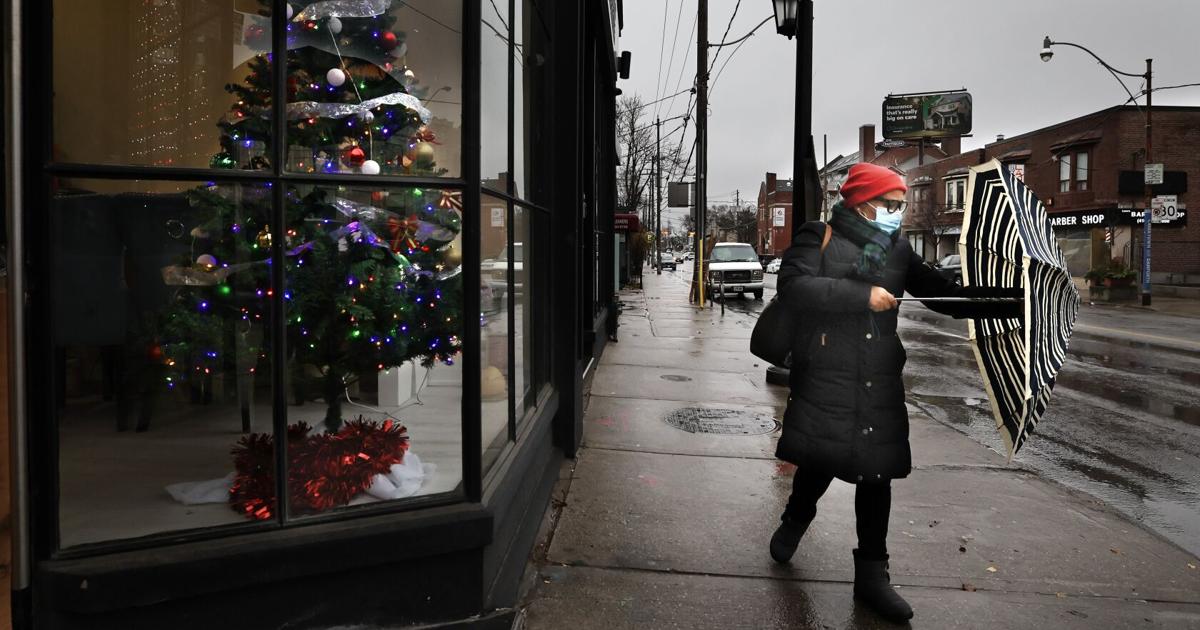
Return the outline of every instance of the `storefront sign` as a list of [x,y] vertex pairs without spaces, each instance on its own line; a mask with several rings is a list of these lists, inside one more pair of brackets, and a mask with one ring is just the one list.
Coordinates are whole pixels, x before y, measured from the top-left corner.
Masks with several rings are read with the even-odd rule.
[[959,136],[970,134],[972,126],[972,100],[969,92],[956,92],[906,96],[888,96],[882,105],[883,137],[887,139],[920,138],[937,138]]
[[[1185,227],[1187,223],[1187,212],[1186,204],[1175,202],[1160,205],[1152,201],[1151,212],[1153,217],[1152,221],[1156,225],[1169,228],[1180,227]],[[1121,208],[1121,223],[1131,225],[1144,225],[1144,208]],[[1178,198],[1174,196],[1163,196],[1155,198],[1155,202],[1161,198]]]
[[640,223],[638,214],[623,214],[619,213],[614,215],[614,231],[619,233],[636,232],[640,230]]
[[1081,211],[1055,212],[1047,214],[1053,228],[1071,228],[1080,227],[1084,228],[1101,227],[1109,223],[1115,222],[1117,218],[1116,213],[1112,210],[1085,210]]
[[1007,165],[1009,171],[1013,178],[1019,181],[1024,181],[1025,164],[1021,163],[1011,163]]

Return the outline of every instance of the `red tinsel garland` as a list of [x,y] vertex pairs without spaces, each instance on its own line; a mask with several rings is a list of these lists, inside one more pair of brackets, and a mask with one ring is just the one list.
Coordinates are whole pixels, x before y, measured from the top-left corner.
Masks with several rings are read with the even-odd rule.
[[[390,420],[379,423],[361,418],[348,422],[336,433],[309,435],[310,427],[304,423],[292,424],[288,430],[288,492],[291,511],[295,514],[315,513],[346,504],[355,496],[369,489],[374,475],[387,473],[393,465],[401,463],[410,443],[406,428]],[[249,518],[263,521],[272,518],[276,512],[274,438],[269,434],[251,434],[241,438],[232,451],[236,474],[230,490],[231,508]]]

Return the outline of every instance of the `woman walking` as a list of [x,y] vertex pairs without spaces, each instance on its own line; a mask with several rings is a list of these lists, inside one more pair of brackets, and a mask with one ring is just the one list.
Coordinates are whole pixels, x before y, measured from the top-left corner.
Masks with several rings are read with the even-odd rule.
[[[834,206],[828,226],[815,221],[801,226],[779,269],[778,292],[783,303],[802,316],[802,331],[792,352],[791,392],[776,456],[797,465],[792,493],[769,547],[776,562],[788,563],[816,513],[817,502],[835,477],[856,486],[855,509],[858,546],[854,551],[854,596],[889,620],[902,621],[912,618],[912,608],[890,586],[886,540],[891,503],[891,480],[906,477],[911,471],[908,421],[901,372],[907,357],[897,334],[897,297],[906,291],[917,297],[1021,297],[1020,289],[964,288],[943,276],[918,255],[899,231],[905,208],[906,183],[894,171],[868,163],[853,165],[841,190],[843,200]],[[1020,304],[930,303],[931,308],[956,317],[1018,317]]]

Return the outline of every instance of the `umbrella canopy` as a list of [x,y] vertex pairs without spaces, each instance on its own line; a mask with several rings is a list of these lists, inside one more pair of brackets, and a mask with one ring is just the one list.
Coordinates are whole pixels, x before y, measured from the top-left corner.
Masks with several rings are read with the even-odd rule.
[[959,243],[964,284],[1024,289],[1024,315],[1018,319],[991,319],[969,320],[969,336],[988,393],[997,426],[1007,444],[1010,461],[1034,429],[1046,409],[1057,373],[1065,361],[1067,346],[1081,301],[1044,209],[1037,197],[998,160],[970,169],[966,207]]

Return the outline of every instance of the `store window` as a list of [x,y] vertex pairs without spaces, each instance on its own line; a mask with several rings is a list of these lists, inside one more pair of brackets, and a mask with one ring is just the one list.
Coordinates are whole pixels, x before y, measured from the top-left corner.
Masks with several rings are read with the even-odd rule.
[[485,194],[482,199],[480,215],[481,229],[480,257],[481,261],[481,347],[480,351],[482,408],[481,415],[483,469],[485,473],[493,466],[513,436],[510,430],[509,393],[512,371],[509,367],[510,315],[512,298],[509,280],[510,268],[514,269],[520,255],[515,242],[510,246],[508,235],[510,220],[509,202],[502,198]]
[[510,185],[510,165],[509,114],[511,106],[509,58],[513,55],[509,0],[486,0],[482,2],[481,49],[481,170],[484,186],[496,192],[508,194]]
[[[288,117],[291,122],[287,143],[287,170],[298,172],[349,173],[456,177],[461,174],[461,105],[456,96],[461,93],[461,9],[460,3],[418,0],[406,2],[376,3],[389,9],[368,19],[345,17],[356,3],[315,3],[296,12],[288,27]],[[251,90],[244,100],[261,106],[256,96],[267,93],[268,75],[250,81]],[[341,19],[329,14],[346,11]],[[269,50],[269,38],[260,44]]]
[[[267,53],[272,39],[269,3],[221,0],[114,0],[103,2],[54,0],[53,110],[54,160],[59,162],[174,167],[267,169],[266,149],[271,141],[271,113],[264,103],[271,74]],[[237,83],[246,88],[245,94],[231,94],[224,87]],[[253,134],[239,134],[236,130],[253,128]],[[215,134],[218,124],[226,131]]]
[[[461,348],[463,332],[480,314],[463,312],[462,232],[463,210],[461,116],[462,3],[426,0],[397,3],[315,3],[296,8],[288,23],[284,146],[277,150],[271,56],[271,21],[266,0],[128,0],[98,3],[54,0],[53,155],[45,299],[54,402],[46,410],[56,450],[58,545],[62,548],[225,526],[280,526],[296,519],[431,496],[452,500],[462,495],[463,463]],[[173,179],[172,166],[209,170],[198,180]],[[73,162],[70,179],[55,170],[61,162]],[[80,63],[100,55],[105,64]]]

